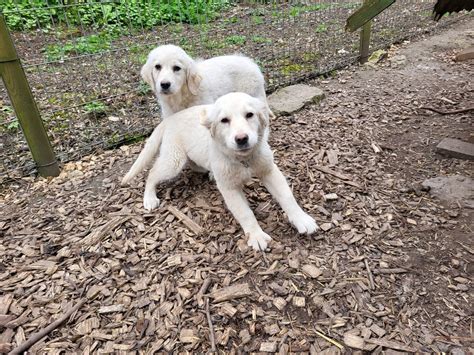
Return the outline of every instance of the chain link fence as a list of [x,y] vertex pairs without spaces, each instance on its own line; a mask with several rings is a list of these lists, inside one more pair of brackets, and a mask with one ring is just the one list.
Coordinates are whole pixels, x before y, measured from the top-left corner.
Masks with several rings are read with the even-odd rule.
[[[180,45],[192,56],[206,58],[217,55],[239,52],[254,58],[261,67],[266,77],[268,92],[273,91],[279,87],[330,72],[355,61],[358,55],[359,33],[349,34],[344,32],[345,20],[361,4],[360,0],[337,0],[238,2],[226,0],[170,0],[94,1],[42,0],[22,1],[4,0],[3,12],[21,59],[55,151],[62,162],[76,159],[100,149],[107,149],[138,140],[150,132],[159,120],[159,109],[149,87],[140,80],[139,73],[149,51],[157,45],[168,43]],[[432,0],[399,0],[374,20],[371,49],[376,49],[433,29],[438,25],[431,19]],[[34,172],[34,165],[5,90],[0,83],[0,181]]]

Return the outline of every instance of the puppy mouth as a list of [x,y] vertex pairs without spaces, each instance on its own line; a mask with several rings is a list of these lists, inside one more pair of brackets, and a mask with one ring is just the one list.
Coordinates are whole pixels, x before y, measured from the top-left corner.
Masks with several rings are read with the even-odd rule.
[[234,150],[236,154],[241,155],[247,155],[252,152],[253,148],[254,147],[247,146],[245,147],[238,147]]
[[168,95],[172,94],[171,90],[169,89],[161,89],[161,94]]

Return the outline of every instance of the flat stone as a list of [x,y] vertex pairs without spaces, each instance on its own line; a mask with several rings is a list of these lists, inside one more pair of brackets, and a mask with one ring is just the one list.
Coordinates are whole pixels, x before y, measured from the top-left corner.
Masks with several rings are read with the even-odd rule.
[[451,202],[460,201],[465,207],[474,208],[474,180],[469,177],[458,175],[453,176],[445,176],[437,177],[425,180],[422,185],[430,188],[430,194],[444,201]]
[[321,89],[307,85],[302,84],[298,84],[285,87],[277,91],[268,97],[269,106],[275,115],[288,115],[301,109],[308,104],[313,103],[317,103],[324,98],[324,94]]
[[454,158],[470,160],[474,160],[474,144],[466,142],[456,139],[449,138],[445,138],[437,145],[436,150],[438,153],[449,156]]
[[474,59],[474,47],[470,47],[462,51],[456,55],[455,60],[459,62],[460,61],[465,61],[467,60]]

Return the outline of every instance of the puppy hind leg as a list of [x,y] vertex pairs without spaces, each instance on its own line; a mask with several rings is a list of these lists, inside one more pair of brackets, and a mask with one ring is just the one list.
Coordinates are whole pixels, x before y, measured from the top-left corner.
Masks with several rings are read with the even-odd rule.
[[177,150],[171,154],[163,152],[156,161],[148,176],[145,186],[144,199],[143,203],[146,210],[150,211],[158,207],[160,203],[160,201],[156,195],[156,191],[155,189],[158,184],[164,181],[170,180],[177,176],[181,172],[185,165],[187,160],[186,154]]

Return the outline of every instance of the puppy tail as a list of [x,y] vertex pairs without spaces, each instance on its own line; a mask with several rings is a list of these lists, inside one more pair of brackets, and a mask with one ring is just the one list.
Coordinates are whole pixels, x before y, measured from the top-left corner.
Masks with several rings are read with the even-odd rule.
[[122,186],[128,183],[138,174],[145,169],[157,154],[161,145],[162,140],[164,132],[164,121],[156,127],[151,135],[148,139],[144,147],[136,160],[128,172],[123,178],[121,182]]

